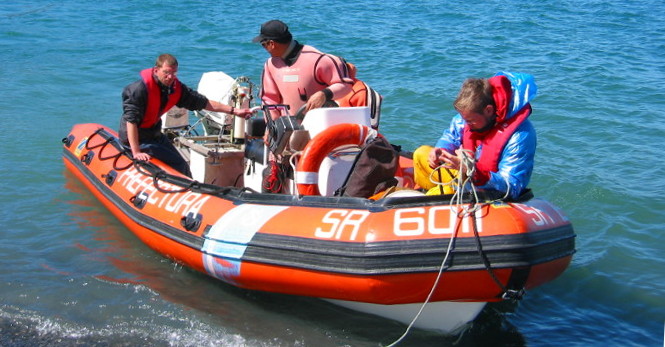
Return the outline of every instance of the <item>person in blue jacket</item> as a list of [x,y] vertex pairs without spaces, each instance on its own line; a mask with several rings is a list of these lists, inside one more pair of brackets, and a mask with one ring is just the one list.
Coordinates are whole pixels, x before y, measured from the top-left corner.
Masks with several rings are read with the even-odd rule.
[[477,189],[492,190],[506,194],[513,199],[519,197],[527,189],[533,169],[537,141],[535,129],[528,118],[531,114],[531,100],[536,97],[537,89],[533,76],[522,73],[501,72],[493,77],[486,79],[469,78],[465,80],[453,105],[458,112],[442,135],[434,146],[421,146],[414,153],[415,182],[422,188],[429,190],[427,194],[453,193],[451,185],[440,186],[436,181],[445,183],[452,181],[457,174],[462,160],[461,152],[465,152],[475,159],[475,170],[470,180]]

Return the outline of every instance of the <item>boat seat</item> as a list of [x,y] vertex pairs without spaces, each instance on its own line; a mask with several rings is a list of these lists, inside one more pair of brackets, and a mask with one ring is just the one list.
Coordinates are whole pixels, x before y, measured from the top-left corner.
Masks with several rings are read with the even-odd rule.
[[[356,124],[360,124],[371,127],[370,112],[370,107],[335,107],[333,108],[319,108],[310,110],[302,121],[302,125],[309,135],[308,141],[324,130],[334,125],[347,123]],[[319,180],[318,187],[322,196],[332,196],[337,189],[342,186],[352,166],[358,151],[347,148],[325,158],[321,164],[319,171]],[[295,141],[304,148],[306,144],[304,135],[299,135],[304,137]]]
[[362,107],[345,107],[319,108],[308,111],[302,122],[303,128],[309,131],[310,138],[314,138],[317,134],[333,125],[348,123],[365,125],[371,128],[370,112],[370,108],[366,106]]

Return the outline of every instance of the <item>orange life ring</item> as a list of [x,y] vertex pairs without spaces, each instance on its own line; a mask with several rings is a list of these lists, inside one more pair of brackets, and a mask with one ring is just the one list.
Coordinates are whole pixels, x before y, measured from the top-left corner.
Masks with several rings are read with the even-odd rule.
[[325,157],[336,148],[347,145],[354,145],[361,147],[370,140],[377,136],[381,136],[377,132],[369,127],[359,124],[344,123],[332,126],[318,134],[308,142],[300,158],[296,167],[296,184],[299,195],[320,195],[318,184],[318,175],[319,169]]

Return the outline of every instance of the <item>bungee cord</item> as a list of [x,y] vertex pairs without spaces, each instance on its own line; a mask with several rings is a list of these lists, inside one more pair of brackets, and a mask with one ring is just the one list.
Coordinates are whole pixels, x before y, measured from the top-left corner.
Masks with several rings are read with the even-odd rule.
[[[117,138],[106,132],[102,127],[91,134],[84,147],[90,151],[85,156],[91,155],[93,149],[100,148],[97,156],[100,161],[104,161],[113,159],[113,169],[117,171],[123,171],[132,166],[136,167],[137,172],[141,174],[152,178],[153,185],[157,191],[167,194],[180,193],[190,191],[212,194],[224,194],[231,190],[229,187],[220,187],[202,183],[192,179],[171,174],[154,164],[148,161],[137,160],[131,155],[131,151],[120,143]],[[108,147],[109,143],[116,149],[117,153],[106,156],[102,156],[102,152]],[[179,187],[179,189],[166,189],[160,186],[160,181],[165,181],[171,184],[172,187]],[[129,163],[125,166],[121,167],[117,166],[118,161],[125,156]],[[95,145],[90,144],[95,136],[99,136],[104,140],[100,143]],[[247,188],[246,191],[253,191]]]

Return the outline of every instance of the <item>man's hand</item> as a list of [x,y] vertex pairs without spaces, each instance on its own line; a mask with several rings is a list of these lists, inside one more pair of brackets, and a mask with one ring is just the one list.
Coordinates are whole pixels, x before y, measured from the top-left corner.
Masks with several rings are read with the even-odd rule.
[[460,169],[461,158],[457,154],[452,154],[447,151],[443,150],[442,151],[440,158],[439,156],[440,160],[443,162],[442,164],[449,168],[456,170]]
[[134,153],[132,154],[134,158],[134,159],[139,160],[147,161],[150,160],[151,156],[149,154],[142,152],[137,152],[139,153]]
[[440,155],[443,150],[440,148],[432,148],[432,149],[429,154],[428,158],[428,162],[429,166],[433,169],[437,168],[440,164],[441,160],[439,158]]
[[251,117],[253,113],[253,110],[249,108],[243,108],[241,109],[234,109],[233,111],[233,115],[247,119]]
[[443,165],[447,168],[459,170],[461,160],[457,155],[449,153],[449,152],[441,148],[433,148],[430,152],[428,159],[428,162],[431,168],[436,168]]
[[321,91],[314,93],[308,100],[306,104],[305,113],[312,109],[314,109],[319,108],[323,106],[327,99],[325,93]]

